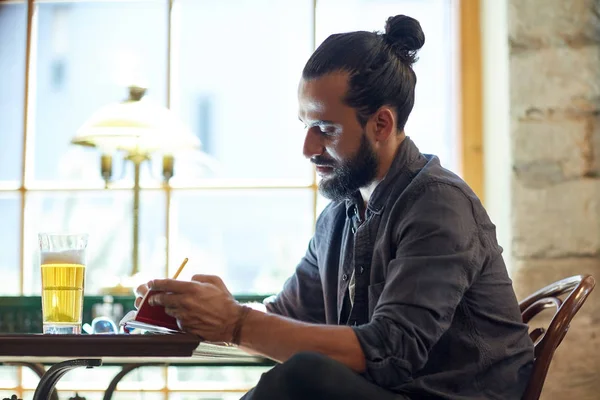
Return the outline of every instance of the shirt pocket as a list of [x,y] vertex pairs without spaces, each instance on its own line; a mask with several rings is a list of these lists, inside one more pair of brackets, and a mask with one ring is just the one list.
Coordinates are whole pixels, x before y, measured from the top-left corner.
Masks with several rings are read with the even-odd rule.
[[384,281],[377,283],[368,286],[368,301],[369,321],[372,319],[373,313],[381,295],[384,288],[386,282]]

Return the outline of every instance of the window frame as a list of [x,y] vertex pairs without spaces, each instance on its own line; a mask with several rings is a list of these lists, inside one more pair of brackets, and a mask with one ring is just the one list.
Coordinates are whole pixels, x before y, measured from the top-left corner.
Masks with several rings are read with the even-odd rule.
[[[457,49],[459,55],[456,78],[459,88],[458,92],[460,108],[457,113],[457,150],[460,155],[460,171],[466,181],[483,202],[483,172],[482,95],[482,78],[480,16],[480,0],[440,0],[451,2],[456,14],[454,20],[458,22]],[[56,2],[58,0],[0,0],[1,4],[26,4],[27,10],[25,71],[24,88],[21,176],[18,183],[0,182],[0,193],[18,193],[21,204],[20,229],[20,272],[19,293],[23,294],[25,254],[25,203],[28,192],[71,192],[104,190],[115,191],[132,191],[133,184],[112,184],[106,189],[96,186],[75,185],[67,183],[41,182],[30,183],[32,144],[29,138],[34,125],[33,121],[35,69],[35,4]],[[313,169],[311,183],[292,180],[285,182],[269,180],[249,181],[211,181],[206,184],[185,185],[161,184],[143,184],[142,190],[147,191],[152,190],[165,192],[166,216],[164,223],[167,246],[165,258],[165,273],[169,272],[169,242],[171,222],[171,200],[173,191],[184,190],[230,190],[295,189],[312,191],[313,228],[319,213],[317,175]],[[167,36],[166,101],[167,108],[171,105],[173,75],[171,62],[172,56],[173,6],[176,0],[162,0],[168,7]],[[317,0],[313,0],[311,24],[312,28],[312,48],[316,48],[316,36]],[[67,2],[92,2],[116,0],[60,0]],[[162,2],[161,0],[137,0],[141,2],[146,1]]]

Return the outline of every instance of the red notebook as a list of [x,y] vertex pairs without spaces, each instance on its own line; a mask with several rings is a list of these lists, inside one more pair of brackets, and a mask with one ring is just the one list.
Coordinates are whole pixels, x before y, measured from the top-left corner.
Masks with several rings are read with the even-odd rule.
[[166,314],[164,306],[154,306],[149,304],[148,299],[154,295],[161,292],[157,291],[149,290],[144,297],[138,310],[137,311],[133,311],[124,316],[120,323],[123,327],[131,329],[140,329],[153,332],[162,333],[171,333],[182,332],[179,327],[175,318]]

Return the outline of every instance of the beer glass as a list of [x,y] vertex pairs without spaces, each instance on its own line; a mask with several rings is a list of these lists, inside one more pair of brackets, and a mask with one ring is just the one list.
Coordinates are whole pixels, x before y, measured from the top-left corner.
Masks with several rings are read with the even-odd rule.
[[43,334],[81,334],[83,300],[85,281],[86,250],[88,239],[88,234],[65,234],[39,233],[40,253],[40,263],[42,287]]

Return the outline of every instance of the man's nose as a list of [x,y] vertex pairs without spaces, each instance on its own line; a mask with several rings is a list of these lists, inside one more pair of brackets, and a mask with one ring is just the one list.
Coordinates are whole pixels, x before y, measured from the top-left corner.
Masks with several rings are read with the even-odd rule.
[[318,156],[324,154],[324,147],[322,143],[320,135],[315,132],[315,128],[309,128],[307,131],[304,143],[303,149],[303,153],[305,157],[309,159],[314,156]]

